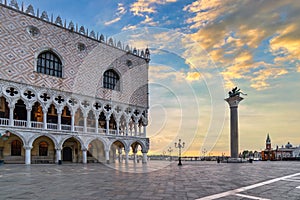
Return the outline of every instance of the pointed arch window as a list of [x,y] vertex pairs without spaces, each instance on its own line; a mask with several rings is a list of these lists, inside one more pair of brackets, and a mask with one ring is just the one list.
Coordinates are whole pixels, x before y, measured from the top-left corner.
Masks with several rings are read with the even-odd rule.
[[21,151],[22,145],[20,141],[18,140],[14,140],[13,142],[12,140],[11,147],[11,156],[21,156]]
[[103,77],[103,87],[105,88],[119,91],[120,89],[120,79],[119,75],[113,70],[112,69],[105,71]]
[[37,62],[37,72],[53,76],[61,78],[62,76],[62,67],[63,69],[62,63],[59,57],[51,51],[45,51],[38,55]]

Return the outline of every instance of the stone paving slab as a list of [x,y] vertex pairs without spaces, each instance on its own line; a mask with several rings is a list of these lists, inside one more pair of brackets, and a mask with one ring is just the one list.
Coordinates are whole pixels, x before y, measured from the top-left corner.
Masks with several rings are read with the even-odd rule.
[[[218,195],[222,194],[219,199],[270,199],[274,200],[289,199],[300,200],[300,162],[254,162],[253,164],[247,163],[222,163],[197,161],[183,162],[183,166],[177,166],[177,162],[151,161],[147,164],[138,163],[121,164],[112,164],[108,166],[100,164],[94,164],[32,165],[9,165],[5,164],[0,166],[0,200],[13,199],[35,199],[56,200],[83,199],[87,200],[106,199],[158,199],[156,200],[175,199],[213,199],[211,195]],[[288,178],[279,178],[289,176]]]

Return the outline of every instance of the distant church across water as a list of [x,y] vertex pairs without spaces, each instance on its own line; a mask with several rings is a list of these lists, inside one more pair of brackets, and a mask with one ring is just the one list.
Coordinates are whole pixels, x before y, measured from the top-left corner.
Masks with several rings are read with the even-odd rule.
[[270,136],[268,133],[266,140],[266,149],[261,152],[262,160],[266,161],[269,160],[300,160],[300,146],[298,147],[293,147],[293,145],[288,142],[285,146],[283,145],[280,147],[276,146],[276,149],[273,149],[271,145],[271,141]]
[[34,10],[32,6],[19,5],[15,0],[9,2],[0,0],[0,121],[0,158],[6,163],[33,163],[86,162],[112,162],[123,157],[126,163],[131,153],[135,159],[138,148],[143,154],[143,162],[147,162],[147,153],[149,149],[149,140],[146,133],[146,129],[148,122],[148,69],[150,58],[149,48],[140,51],[101,35],[70,22],[63,21],[59,16],[54,19],[51,14],[50,18],[45,11]]

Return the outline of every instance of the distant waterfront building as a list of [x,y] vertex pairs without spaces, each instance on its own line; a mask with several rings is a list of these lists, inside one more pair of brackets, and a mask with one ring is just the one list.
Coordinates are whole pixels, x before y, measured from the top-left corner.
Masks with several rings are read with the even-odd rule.
[[266,146],[265,150],[264,150],[261,152],[262,160],[275,160],[275,153],[271,146],[271,140],[269,134],[267,136],[266,142]]
[[261,154],[262,156],[261,152],[255,151],[254,150],[253,159],[256,160],[262,160],[262,157]]
[[300,159],[300,146],[296,147],[292,147],[294,146],[289,142],[284,146],[283,144],[281,147],[276,146],[276,149],[272,149],[271,146],[271,140],[269,134],[267,135],[266,144],[266,149],[261,152],[262,160],[291,160]]
[[284,146],[283,144],[282,147],[277,147],[275,151],[276,159],[279,160],[283,160],[298,159],[296,158],[300,159],[300,147],[293,147],[293,145],[289,142]]
[[0,95],[0,146],[0,159],[7,163],[58,163],[62,160],[66,162],[112,162],[125,156],[125,162],[128,162],[130,152],[135,156],[139,148],[143,154],[143,162],[147,162],[147,154],[149,147],[149,140],[146,133],[146,127],[148,123],[148,70],[150,58],[149,48],[139,51],[110,38],[106,38],[72,22],[63,21],[59,16],[55,19],[46,12],[35,11],[30,4],[26,9],[22,3],[20,7],[15,0],[5,1],[0,1]]

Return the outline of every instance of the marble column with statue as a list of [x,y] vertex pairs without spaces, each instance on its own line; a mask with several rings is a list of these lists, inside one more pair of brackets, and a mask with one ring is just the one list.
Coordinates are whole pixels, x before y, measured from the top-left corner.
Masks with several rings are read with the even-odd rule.
[[238,124],[238,107],[239,103],[245,98],[240,97],[240,94],[244,95],[248,95],[243,93],[236,87],[235,87],[228,93],[229,95],[229,97],[224,100],[227,102],[228,102],[230,109],[230,154],[232,159],[238,158],[239,154],[239,143]]

